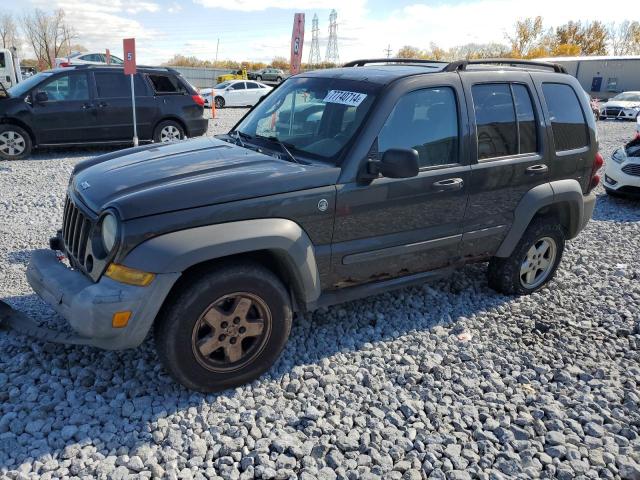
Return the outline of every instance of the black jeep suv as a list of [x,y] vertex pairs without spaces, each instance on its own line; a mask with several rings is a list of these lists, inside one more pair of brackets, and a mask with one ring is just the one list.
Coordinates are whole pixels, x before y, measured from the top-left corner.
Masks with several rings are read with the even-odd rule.
[[[34,147],[91,144],[130,144],[133,138],[133,119],[130,77],[124,75],[122,67],[84,65],[51,70],[37,74],[6,90],[0,91],[0,159],[12,160],[26,158]],[[208,120],[203,117],[204,100],[186,80],[175,70],[167,68],[140,67],[134,78],[134,83],[138,136],[141,142],[165,142],[202,135],[206,132]]]
[[[353,62],[342,68],[302,74],[288,79],[255,107],[226,135],[161,146],[154,145],[101,156],[77,164],[69,184],[61,232],[51,240],[52,250],[33,251],[27,277],[35,291],[65,317],[78,335],[70,336],[36,327],[26,316],[3,305],[0,312],[14,328],[56,341],[118,349],[138,346],[153,327],[159,357],[174,378],[187,387],[208,392],[241,384],[257,377],[277,359],[288,337],[294,312],[302,312],[434,278],[468,262],[488,262],[489,285],[506,295],[535,293],[552,279],[561,259],[566,240],[574,238],[591,218],[602,158],[598,153],[594,119],[579,83],[558,65],[510,60],[448,63],[386,60]],[[59,261],[55,250],[64,252],[71,267]]]

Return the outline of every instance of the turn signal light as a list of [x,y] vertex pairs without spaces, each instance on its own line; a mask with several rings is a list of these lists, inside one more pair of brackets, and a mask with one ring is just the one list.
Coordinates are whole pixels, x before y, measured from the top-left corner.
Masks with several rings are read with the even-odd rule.
[[127,326],[132,313],[131,311],[124,311],[120,312],[113,313],[112,322],[112,328],[123,328]]
[[136,269],[130,268],[122,265],[111,263],[107,269],[105,275],[113,280],[123,283],[136,286],[148,286],[156,276],[152,273],[144,272]]

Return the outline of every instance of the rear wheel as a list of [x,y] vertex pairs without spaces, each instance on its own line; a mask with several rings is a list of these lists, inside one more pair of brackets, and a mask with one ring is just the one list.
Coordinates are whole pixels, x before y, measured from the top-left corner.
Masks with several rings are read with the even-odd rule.
[[533,221],[527,229],[511,255],[506,258],[493,257],[489,262],[488,276],[489,286],[501,293],[523,295],[532,293],[539,290],[551,281],[561,260],[564,249],[565,241],[564,231],[561,225],[556,219],[541,217]]
[[224,266],[202,275],[182,290],[167,308],[163,310],[155,325],[155,340],[159,356],[164,366],[173,378],[187,388],[205,392],[218,391],[247,383],[264,373],[278,358],[287,340],[291,328],[292,314],[289,297],[285,288],[274,274],[258,265],[241,264]]
[[154,134],[154,142],[159,143],[167,143],[181,140],[186,137],[183,127],[177,122],[172,120],[168,120],[160,123],[156,128]]
[[282,81],[282,77],[277,77],[276,81],[277,83],[281,83]]
[[218,97],[215,98],[215,104],[216,108],[220,109],[224,107],[225,106],[225,102],[224,98],[218,96]]
[[32,146],[31,138],[27,132],[19,126],[11,124],[0,125],[0,158],[8,160],[18,160],[28,157],[31,152]]
[[262,77],[261,75],[257,75],[256,77],[256,81],[262,81]]

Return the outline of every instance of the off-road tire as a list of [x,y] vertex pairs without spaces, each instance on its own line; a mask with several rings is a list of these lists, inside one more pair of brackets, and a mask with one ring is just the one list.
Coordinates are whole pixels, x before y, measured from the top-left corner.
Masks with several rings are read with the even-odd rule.
[[[222,265],[207,272],[196,274],[181,285],[178,292],[170,296],[155,322],[154,333],[156,348],[163,366],[176,381],[189,389],[205,392],[213,392],[235,387],[252,381],[269,369],[279,356],[287,341],[291,329],[292,313],[290,298],[286,289],[276,275],[258,264],[248,263]],[[264,335],[260,342],[260,348],[249,358],[250,362],[232,371],[213,371],[203,365],[203,356],[198,356],[193,338],[203,315],[217,299],[236,292],[245,292],[260,299],[268,309],[271,317],[268,332],[265,324]],[[212,331],[212,336],[216,337],[220,332]]]
[[169,130],[175,132],[176,137],[172,140],[183,140],[187,137],[183,126],[179,122],[172,120],[166,120],[159,123],[154,130],[154,134],[153,138],[155,143],[166,143],[165,131]]
[[[0,160],[20,160],[28,157],[32,150],[32,143],[30,135],[22,128],[13,124],[0,124],[0,134],[3,138],[2,145],[9,141],[13,140],[13,148],[6,144],[7,151],[0,150]],[[11,154],[11,150],[17,152],[18,149],[22,149],[19,153]]]
[[[510,256],[505,258],[491,257],[487,273],[489,286],[500,293],[511,295],[525,295],[533,293],[541,289],[553,279],[563,254],[565,243],[565,236],[563,228],[559,221],[553,217],[538,217],[531,222]],[[530,248],[545,237],[553,239],[555,243],[556,253],[550,269],[542,283],[531,289],[524,286],[520,276],[520,270]]]

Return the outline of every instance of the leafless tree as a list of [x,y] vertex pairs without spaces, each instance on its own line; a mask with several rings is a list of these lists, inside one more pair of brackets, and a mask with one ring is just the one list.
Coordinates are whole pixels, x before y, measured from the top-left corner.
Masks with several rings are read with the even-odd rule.
[[627,20],[619,24],[612,23],[609,27],[609,34],[612,53],[615,55],[627,55],[640,54],[640,22]]
[[0,46],[5,49],[13,47],[20,48],[20,42],[18,33],[18,29],[13,16],[8,13],[0,14]]
[[34,52],[38,62],[51,68],[54,66],[55,57],[58,57],[68,50],[72,40],[76,36],[72,28],[66,23],[64,10],[60,9],[48,13],[40,9],[35,9],[32,13],[24,15],[22,19],[22,27],[27,40]]

